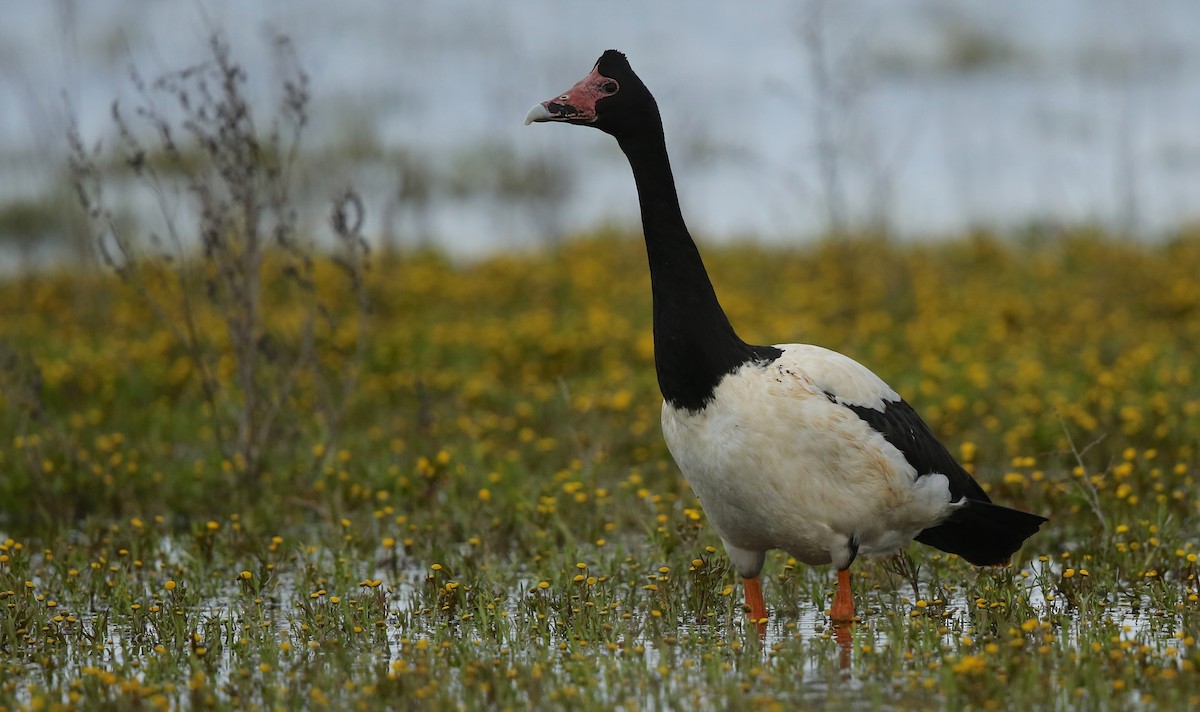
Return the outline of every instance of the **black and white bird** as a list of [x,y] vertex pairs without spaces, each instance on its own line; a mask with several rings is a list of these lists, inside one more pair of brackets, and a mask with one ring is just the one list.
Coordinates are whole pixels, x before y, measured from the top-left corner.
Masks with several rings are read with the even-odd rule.
[[750,618],[759,622],[767,617],[758,577],[768,550],[781,549],[808,565],[831,564],[839,571],[831,618],[842,622],[855,617],[848,568],[857,555],[894,553],[913,539],[981,565],[1003,564],[1047,519],[996,505],[935,437],[913,408],[873,372],[845,355],[817,346],[800,344],[757,346],[741,341],[725,315],[681,213],[657,103],[621,53],[610,49],[601,56],[590,73],[565,93],[531,108],[525,123],[554,121],[594,127],[614,136],[630,163],[636,184],[652,282],[654,355],[662,398],[662,429],[670,452],[698,498],[744,583]]

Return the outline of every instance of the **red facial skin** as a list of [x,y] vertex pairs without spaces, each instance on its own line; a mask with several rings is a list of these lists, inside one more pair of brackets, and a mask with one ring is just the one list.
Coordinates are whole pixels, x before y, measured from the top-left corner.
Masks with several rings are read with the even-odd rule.
[[596,67],[591,72],[558,98],[541,103],[550,115],[544,120],[561,121],[582,124],[593,123],[597,119],[596,104],[598,100],[616,93],[619,88],[617,81],[601,75]]

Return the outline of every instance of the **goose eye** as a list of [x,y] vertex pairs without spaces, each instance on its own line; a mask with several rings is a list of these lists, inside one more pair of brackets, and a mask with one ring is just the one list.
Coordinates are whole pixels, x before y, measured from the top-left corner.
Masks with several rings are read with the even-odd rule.
[[618,84],[614,81],[609,80],[602,85],[601,88],[603,92],[610,95],[616,93],[618,89]]

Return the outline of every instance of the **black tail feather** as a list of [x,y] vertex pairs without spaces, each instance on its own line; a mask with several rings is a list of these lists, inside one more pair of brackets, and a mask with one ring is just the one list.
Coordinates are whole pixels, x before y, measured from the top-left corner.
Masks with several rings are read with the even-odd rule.
[[1004,564],[1020,548],[1025,539],[1036,533],[1047,518],[979,500],[970,499],[945,522],[925,530],[915,537],[917,541],[949,553],[957,554],[972,564],[979,566]]

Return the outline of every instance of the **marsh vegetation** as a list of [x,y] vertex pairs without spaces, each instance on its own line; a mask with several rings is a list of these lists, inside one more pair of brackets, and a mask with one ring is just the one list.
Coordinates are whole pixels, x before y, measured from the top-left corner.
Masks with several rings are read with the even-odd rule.
[[[355,194],[339,192],[323,242],[292,222],[287,163],[289,126],[303,124],[303,83],[297,78],[275,125],[237,110],[240,69],[216,61],[176,81],[208,80],[204,103],[192,102],[191,147],[168,140],[153,152],[179,167],[175,184],[130,130],[122,154],[131,174],[186,205],[153,238],[99,198],[95,153],[77,140],[75,176],[107,255],[107,269],[38,270],[0,282],[0,709],[301,708],[568,709],[877,708],[1197,707],[1200,686],[1199,433],[1200,235],[1185,230],[1159,244],[1135,244],[1089,229],[996,236],[976,232],[938,243],[902,244],[854,235],[796,250],[740,244],[703,248],[726,310],[751,342],[784,335],[835,348],[869,365],[906,396],[990,492],[1006,503],[1052,517],[1009,567],[980,570],[929,549],[855,565],[861,617],[845,650],[826,623],[833,573],[769,556],[765,597],[772,615],[762,638],[744,620],[736,578],[661,440],[650,330],[650,290],[640,238],[617,231],[581,236],[546,252],[455,262],[432,250],[365,252]],[[178,125],[167,119],[152,135],[164,141]]]

